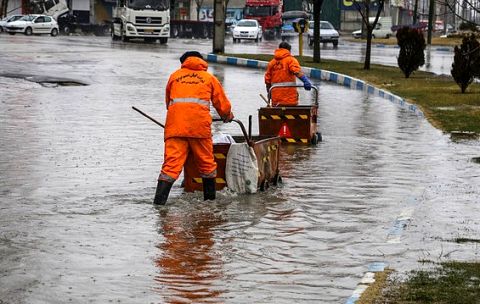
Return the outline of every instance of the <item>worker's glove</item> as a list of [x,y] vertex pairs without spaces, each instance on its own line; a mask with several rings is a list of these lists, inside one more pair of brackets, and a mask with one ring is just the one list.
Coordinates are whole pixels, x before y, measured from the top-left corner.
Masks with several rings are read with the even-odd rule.
[[224,118],[223,119],[224,123],[228,123],[232,121],[234,118],[234,116],[232,112],[231,112]]
[[268,93],[272,85],[270,84],[266,84],[266,89],[267,93]]
[[312,86],[312,85],[309,79],[304,75],[299,78],[304,84],[304,89],[308,91],[311,90]]

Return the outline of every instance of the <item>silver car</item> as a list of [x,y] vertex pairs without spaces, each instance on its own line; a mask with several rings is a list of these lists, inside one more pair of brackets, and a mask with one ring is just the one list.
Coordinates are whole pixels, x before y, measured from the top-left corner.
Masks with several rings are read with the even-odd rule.
[[57,23],[51,16],[41,15],[27,15],[15,21],[9,22],[6,26],[6,31],[11,35],[18,33],[24,33],[25,35],[40,34],[49,34],[52,36],[58,36],[59,28]]
[[17,20],[23,17],[23,15],[11,15],[4,18],[0,21],[0,32],[4,32],[5,30],[6,25],[10,22],[16,21]]
[[[338,32],[329,21],[320,21],[320,43],[332,43],[334,47],[338,47],[339,34]],[[308,40],[309,46],[312,46],[314,42],[313,32],[314,30],[314,21],[310,21],[309,24],[308,36]]]

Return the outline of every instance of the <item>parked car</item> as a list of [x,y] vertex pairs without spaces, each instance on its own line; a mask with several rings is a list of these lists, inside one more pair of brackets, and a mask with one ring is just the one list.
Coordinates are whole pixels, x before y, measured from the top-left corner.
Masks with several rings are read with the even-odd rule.
[[257,20],[251,19],[242,19],[234,26],[232,34],[234,43],[238,41],[240,42],[242,39],[247,40],[253,40],[256,42],[261,41],[263,33],[262,28]]
[[[375,38],[389,38],[393,35],[392,28],[392,21],[391,17],[379,17],[378,21],[375,28],[372,32],[372,37]],[[361,38],[362,36],[362,29],[352,32],[352,36],[355,38]],[[370,17],[369,20],[370,23],[373,23],[375,19],[374,17]]]
[[24,33],[25,35],[40,34],[49,34],[52,36],[58,36],[59,28],[57,23],[51,16],[41,15],[27,15],[15,21],[10,22],[6,25],[6,29],[9,34],[13,35],[17,33]]
[[[338,47],[339,34],[338,32],[329,21],[320,21],[320,43],[332,43],[334,47]],[[308,38],[309,47],[310,46],[312,46],[314,42],[314,21],[309,21]]]
[[6,31],[5,26],[6,28],[7,23],[15,21],[23,17],[23,15],[11,15],[4,18],[0,21],[0,32],[2,32]]

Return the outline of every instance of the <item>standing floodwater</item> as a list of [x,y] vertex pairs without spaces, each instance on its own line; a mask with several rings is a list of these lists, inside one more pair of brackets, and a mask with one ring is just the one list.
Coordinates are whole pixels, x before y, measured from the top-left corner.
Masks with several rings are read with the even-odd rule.
[[[0,35],[0,194],[0,300],[9,303],[346,303],[370,264],[381,261],[401,271],[417,267],[417,260],[457,259],[466,260],[478,258],[479,249],[472,243],[455,243],[454,238],[476,239],[479,234],[480,166],[471,159],[480,156],[479,142],[453,143],[423,119],[385,100],[326,83],[320,83],[319,128],[325,140],[317,146],[282,147],[283,186],[263,193],[239,196],[223,191],[215,202],[204,202],[201,193],[184,194],[177,180],[166,207],[155,208],[152,204],[157,178],[163,157],[163,129],[131,110],[134,105],[161,121],[165,120],[164,90],[168,75],[179,66],[178,56],[188,49],[208,50],[209,44],[198,45],[191,41],[173,40],[168,46],[111,44],[109,40],[89,37],[33,37]],[[250,114],[254,116],[253,132],[257,132],[257,109],[264,105],[258,94],[264,93],[263,70],[211,65],[210,70],[219,78],[232,102],[235,116],[246,123]],[[71,78],[88,86],[41,84],[29,76]],[[234,134],[241,133],[235,124],[216,124],[213,130]]]

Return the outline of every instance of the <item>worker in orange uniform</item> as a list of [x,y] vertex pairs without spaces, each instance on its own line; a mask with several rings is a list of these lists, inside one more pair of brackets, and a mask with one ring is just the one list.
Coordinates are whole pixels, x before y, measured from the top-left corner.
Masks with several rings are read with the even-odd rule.
[[179,177],[189,152],[193,153],[197,165],[203,181],[204,200],[215,199],[215,181],[217,165],[214,160],[211,127],[212,120],[210,110],[212,104],[224,122],[231,122],[234,116],[231,110],[231,104],[226,96],[221,84],[216,77],[207,72],[208,65],[199,52],[189,51],[180,56],[181,68],[170,75],[166,89],[166,99],[167,113],[164,136],[165,144],[164,162],[158,180],[154,203],[160,205],[165,204],[174,181]]
[[[305,74],[301,71],[301,67],[297,59],[292,56],[290,52],[291,48],[290,44],[286,42],[281,42],[278,49],[275,50],[273,59],[268,63],[265,75],[265,81],[267,92],[269,91],[272,85],[296,85],[296,78],[299,78],[304,84],[304,88],[307,90],[311,90],[312,84]],[[298,105],[298,93],[296,87],[288,87],[286,88],[276,88],[271,91],[271,98],[273,106],[294,106]]]

